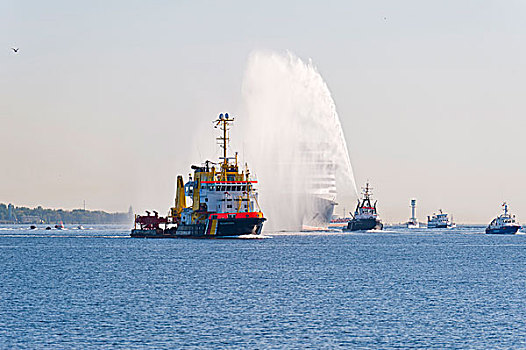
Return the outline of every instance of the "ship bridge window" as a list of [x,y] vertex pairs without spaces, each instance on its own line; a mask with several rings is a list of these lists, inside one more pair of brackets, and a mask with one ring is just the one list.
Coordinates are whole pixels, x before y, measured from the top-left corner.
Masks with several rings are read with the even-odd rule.
[[227,191],[231,191],[232,186],[227,186],[226,192]]
[[219,191],[220,190],[220,186],[216,186],[215,189],[215,191]]

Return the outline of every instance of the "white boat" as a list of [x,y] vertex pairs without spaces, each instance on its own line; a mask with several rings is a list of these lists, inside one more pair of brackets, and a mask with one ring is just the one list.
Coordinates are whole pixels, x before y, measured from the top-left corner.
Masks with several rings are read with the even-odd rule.
[[505,213],[492,220],[488,227],[486,229],[486,234],[515,234],[521,227],[517,220],[516,221],[515,215],[511,216],[508,211],[508,206],[506,202],[502,204],[504,212]]
[[406,227],[410,229],[420,228],[419,227],[419,222],[415,221],[409,221],[406,223]]
[[443,212],[442,209],[439,209],[439,212],[435,214],[434,212],[432,216],[428,216],[428,219],[427,228],[452,228],[456,227],[456,225],[448,216],[448,214]]

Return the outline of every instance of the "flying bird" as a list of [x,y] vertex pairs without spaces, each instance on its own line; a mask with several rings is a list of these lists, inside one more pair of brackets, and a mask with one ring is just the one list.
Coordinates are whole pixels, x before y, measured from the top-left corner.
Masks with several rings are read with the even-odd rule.
[[19,48],[12,48],[12,49],[16,54],[19,50]]

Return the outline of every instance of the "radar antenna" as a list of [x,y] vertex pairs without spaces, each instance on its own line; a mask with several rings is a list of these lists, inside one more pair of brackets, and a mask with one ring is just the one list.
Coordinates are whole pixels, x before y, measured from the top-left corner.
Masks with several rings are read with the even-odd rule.
[[220,158],[224,161],[221,164],[224,176],[228,167],[228,161],[227,152],[229,140],[228,134],[229,126],[235,119],[230,117],[228,113],[223,114],[221,113],[218,118],[214,121],[215,125],[215,128],[219,127],[222,132],[222,136],[218,137],[217,140],[219,145],[223,150],[223,157]]

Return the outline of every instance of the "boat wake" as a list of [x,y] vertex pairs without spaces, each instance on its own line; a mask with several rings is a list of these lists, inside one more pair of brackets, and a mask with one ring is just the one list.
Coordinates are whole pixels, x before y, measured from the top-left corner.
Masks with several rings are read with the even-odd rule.
[[251,234],[249,235],[230,236],[219,236],[214,238],[217,239],[243,239],[247,240],[254,239],[267,239],[272,238],[271,236],[263,235],[255,235]]
[[269,232],[274,236],[314,236],[337,235],[348,234],[339,230],[326,230],[324,231],[317,230],[313,231],[285,231]]

